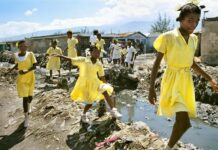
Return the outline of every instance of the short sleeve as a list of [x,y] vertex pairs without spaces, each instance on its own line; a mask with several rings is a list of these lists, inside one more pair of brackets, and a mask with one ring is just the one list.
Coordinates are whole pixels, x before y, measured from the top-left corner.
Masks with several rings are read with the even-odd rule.
[[63,49],[59,48],[59,54],[62,55],[63,53],[62,54],[62,50]]
[[71,58],[72,65],[79,66],[84,63],[86,58],[84,57],[74,57],[76,58]]
[[132,53],[133,51],[135,55],[137,52],[138,51],[134,48],[132,48]]
[[194,46],[195,50],[194,48],[195,52],[198,48],[198,43],[199,45],[198,40],[198,36],[194,35],[193,38],[194,42]]
[[15,64],[19,63],[18,62],[18,60],[16,56],[16,52],[14,55]]
[[89,39],[89,41],[91,44],[93,40],[92,39],[92,34]]
[[105,44],[105,40],[103,38],[103,46]]
[[50,54],[50,48],[49,48],[46,53],[46,54]]
[[96,46],[98,49],[99,51],[101,48],[101,46],[99,41],[97,39]]
[[75,38],[72,40],[73,44],[78,44],[78,39]]
[[31,60],[32,64],[33,64],[37,63],[34,53],[30,52]]
[[78,44],[78,39],[75,39],[75,44]]
[[167,50],[167,38],[166,34],[162,34],[155,40],[153,45],[156,50],[157,51],[165,54]]
[[104,69],[102,64],[100,64],[99,67],[98,74],[100,77],[105,76]]

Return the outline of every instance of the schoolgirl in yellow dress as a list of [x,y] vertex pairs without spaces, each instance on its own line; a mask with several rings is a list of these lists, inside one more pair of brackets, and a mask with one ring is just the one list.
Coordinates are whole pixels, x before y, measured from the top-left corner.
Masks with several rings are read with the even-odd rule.
[[[71,58],[73,58],[77,57],[77,51],[76,46],[78,43],[78,39],[77,39],[73,37],[73,33],[70,29],[68,32],[67,30],[67,38],[68,36],[67,43],[67,49],[66,47],[67,51],[67,56]],[[69,71],[71,71],[72,66],[70,63],[69,67]]]
[[80,102],[84,102],[87,104],[86,105],[83,112],[82,119],[83,122],[89,122],[88,118],[87,117],[87,111],[91,108],[94,101],[99,100],[105,99],[109,105],[111,109],[111,113],[113,117],[119,118],[122,116],[117,110],[114,106],[114,105],[110,97],[113,91],[113,89],[110,85],[106,83],[106,81],[104,77],[104,71],[102,63],[98,60],[100,53],[96,46],[90,46],[90,49],[91,57],[83,57],[71,58],[60,55],[52,55],[54,56],[64,58],[64,59],[72,62],[72,64],[78,66],[79,70],[79,77],[72,92],[71,93],[71,98],[73,101]]
[[167,65],[167,67],[163,76],[161,84],[160,99],[158,110],[158,115],[169,116],[176,116],[175,123],[168,144],[165,149],[171,149],[177,142],[187,130],[191,126],[189,117],[196,117],[196,109],[194,89],[191,70],[192,69],[202,75],[206,79],[208,80],[210,84],[217,93],[218,91],[218,87],[217,82],[213,79],[197,65],[194,61],[194,54],[198,44],[198,38],[192,33],[197,26],[200,19],[201,9],[200,7],[192,3],[188,3],[183,6],[179,9],[180,13],[179,17],[177,19],[180,23],[180,27],[176,29],[162,34],[158,37],[154,43],[154,47],[157,51],[157,56],[153,68],[151,76],[151,83],[149,93],[149,100],[151,104],[155,104],[156,100],[155,86],[155,81],[160,63],[163,57]]
[[54,70],[57,70],[59,74],[59,78],[61,74],[60,69],[61,61],[60,63],[60,58],[56,57],[52,57],[50,56],[54,54],[58,54],[62,55],[62,51],[61,48],[57,47],[57,40],[52,40],[51,43],[51,48],[50,46],[46,53],[46,55],[48,58],[49,59],[47,64],[46,66],[46,70],[47,68],[50,72],[50,79],[52,78],[52,74]]
[[36,60],[34,55],[33,52],[31,52],[27,51],[27,47],[25,41],[19,41],[18,44],[19,52],[15,53],[15,65],[9,72],[13,70],[14,69],[18,69],[18,73],[19,73],[17,77],[16,82],[18,94],[18,96],[23,98],[23,107],[25,116],[24,127],[28,127],[29,121],[29,114],[31,110],[30,105],[31,102],[33,97],[33,92],[35,84],[35,77],[34,70],[36,67]]
[[121,63],[124,67],[125,65],[125,60],[127,53],[127,48],[126,43],[123,43],[121,46],[121,51],[120,49],[121,53]]
[[104,50],[105,40],[103,39],[102,38],[100,33],[98,33],[97,36],[96,45],[97,47],[100,51],[100,58],[99,58],[103,65],[103,54],[107,52]]

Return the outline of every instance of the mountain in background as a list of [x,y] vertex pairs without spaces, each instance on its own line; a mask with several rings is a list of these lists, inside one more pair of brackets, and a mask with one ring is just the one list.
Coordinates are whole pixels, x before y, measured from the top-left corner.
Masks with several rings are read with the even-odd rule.
[[[119,24],[110,25],[96,26],[86,26],[88,27],[83,26],[79,27],[75,27],[73,28],[73,32],[78,32],[93,33],[91,32],[95,29],[98,29],[99,31],[105,33],[103,34],[108,34],[115,33],[115,34],[127,32],[135,32],[139,31],[143,33],[147,33],[150,32],[152,22],[137,21],[133,22],[129,22],[124,24],[119,25]],[[1,38],[0,37],[0,41],[15,41],[20,40],[26,38],[38,36],[42,36],[58,34],[65,34],[68,29],[68,28],[66,29],[58,29],[52,30],[40,31],[24,34],[16,36]]]

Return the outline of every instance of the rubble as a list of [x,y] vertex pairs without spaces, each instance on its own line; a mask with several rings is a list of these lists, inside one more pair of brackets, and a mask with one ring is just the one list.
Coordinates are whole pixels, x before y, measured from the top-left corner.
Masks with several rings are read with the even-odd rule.
[[197,103],[197,107],[198,117],[204,121],[205,122],[212,125],[217,126],[218,126],[218,107],[215,105],[206,104],[198,102]]
[[[45,149],[76,149],[80,150],[93,149],[105,150],[122,149],[126,150],[155,149],[161,149],[167,144],[167,139],[163,139],[152,132],[146,124],[142,122],[136,122],[127,125],[120,121],[114,119],[107,113],[105,113],[105,104],[98,104],[103,107],[103,111],[97,108],[91,109],[89,117],[92,122],[89,124],[85,124],[81,122],[81,114],[84,107],[84,104],[74,102],[70,100],[69,91],[68,91],[71,87],[67,78],[64,77],[56,83],[44,83],[44,80],[37,81],[36,88],[33,103],[33,111],[31,114],[30,127],[24,134],[24,138],[31,137],[25,140],[33,139],[39,142],[41,147]],[[116,90],[129,89],[134,89],[134,91],[125,91],[125,94],[129,94],[132,99],[137,100],[138,97],[146,97],[148,94],[150,75],[152,66],[148,65],[140,65],[137,70],[132,72],[125,68],[115,66],[106,70],[106,74],[109,79],[109,82],[115,86]],[[203,120],[213,125],[218,125],[218,117],[217,115],[218,107],[198,102],[197,104],[199,117]],[[16,109],[11,115],[11,117],[4,127],[6,129],[16,125],[23,120],[23,113],[21,109]],[[14,71],[6,77],[4,72],[7,72],[7,68],[1,68],[0,75],[1,86],[6,83],[13,87],[17,73]],[[191,144],[184,144],[180,142],[177,145],[177,149],[196,150],[200,150],[200,149]],[[155,86],[159,92],[160,83],[164,68],[164,66],[161,66]],[[197,89],[205,85],[205,83],[197,75],[194,79]],[[217,67],[212,67],[212,68],[205,66],[217,80]],[[208,100],[213,101],[212,104],[216,104],[217,100]],[[207,89],[200,92],[204,92],[211,87],[207,85]],[[132,107],[129,103],[126,107]],[[99,112],[102,114],[98,116]],[[208,94],[210,98],[212,96]]]
[[120,91],[124,89],[135,89],[137,88],[138,80],[137,75],[132,73],[131,69],[128,69],[122,66],[111,66],[107,68],[105,68],[105,76],[108,82],[114,86],[115,91]]
[[15,59],[14,58],[14,53],[10,51],[8,51],[4,50],[6,51],[1,51],[0,54],[0,62],[3,62],[14,63]]

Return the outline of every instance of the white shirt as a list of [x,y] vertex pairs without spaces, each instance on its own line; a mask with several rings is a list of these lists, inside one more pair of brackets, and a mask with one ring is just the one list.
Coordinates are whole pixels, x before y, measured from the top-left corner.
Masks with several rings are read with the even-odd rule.
[[[125,63],[126,62],[130,64],[133,64],[134,58],[134,56],[133,55],[137,54],[136,53],[136,50],[133,46],[129,47],[128,45],[127,50],[127,54],[125,59]],[[131,62],[132,57],[133,57],[133,59]],[[135,54],[133,54],[133,53],[134,53]]]
[[113,47],[112,59],[120,59],[121,58],[121,54],[119,45],[118,44],[114,44]]
[[95,44],[97,40],[97,36],[95,35],[91,35],[90,38],[89,43],[90,41],[91,45],[95,45]]

